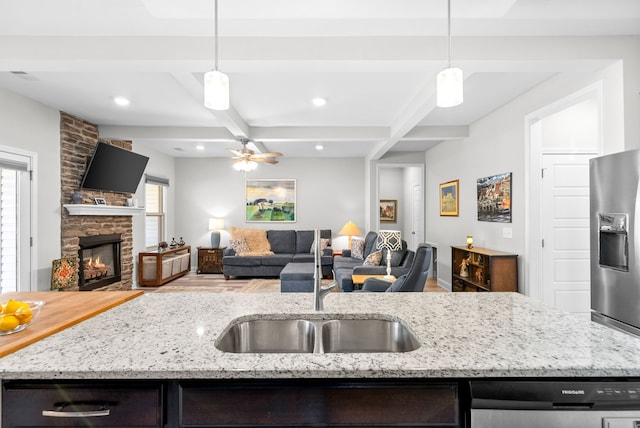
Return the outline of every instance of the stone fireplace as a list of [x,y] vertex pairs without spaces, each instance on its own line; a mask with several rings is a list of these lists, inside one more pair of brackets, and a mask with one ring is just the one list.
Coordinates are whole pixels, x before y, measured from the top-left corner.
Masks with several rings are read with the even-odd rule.
[[[61,112],[61,223],[62,257],[78,257],[79,277],[84,276],[84,266],[89,268],[87,272],[93,268],[95,276],[83,284],[67,289],[71,291],[84,290],[122,290],[131,289],[133,284],[133,229],[131,215],[71,215],[62,205],[72,203],[73,192],[80,190],[82,197],[82,204],[94,206],[94,198],[104,198],[108,206],[125,207],[127,198],[132,198],[130,194],[107,192],[79,189],[82,178],[89,160],[99,139],[97,126],[78,118]],[[119,235],[118,245],[119,273],[108,271],[106,276],[99,276],[104,269],[95,265],[84,265],[85,261],[96,248],[82,248],[88,241],[90,247],[99,236]],[[99,140],[128,150],[132,150],[132,141]],[[107,254],[106,257],[115,257],[112,250],[99,250]],[[101,255],[101,263],[105,262],[105,255]]]
[[121,277],[120,261],[121,249],[121,238],[120,234],[112,234],[108,235],[101,235],[82,237],[79,238],[79,249],[78,253],[79,265],[79,282],[78,286],[81,291],[92,290],[98,288],[120,281]]

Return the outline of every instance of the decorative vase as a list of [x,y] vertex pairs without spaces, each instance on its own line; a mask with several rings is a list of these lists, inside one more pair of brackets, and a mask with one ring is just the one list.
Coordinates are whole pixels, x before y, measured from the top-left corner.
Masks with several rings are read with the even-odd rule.
[[220,232],[216,230],[212,231],[211,232],[211,248],[219,248],[220,242]]
[[75,191],[72,196],[72,200],[73,204],[81,204],[82,202],[82,195],[79,191]]

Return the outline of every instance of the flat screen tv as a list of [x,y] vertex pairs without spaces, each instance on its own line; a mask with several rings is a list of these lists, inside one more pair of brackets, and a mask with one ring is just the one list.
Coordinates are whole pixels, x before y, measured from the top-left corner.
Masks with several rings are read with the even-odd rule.
[[135,193],[149,158],[145,156],[111,145],[105,143],[99,142],[96,147],[86,171],[81,184],[81,188],[86,189],[124,193]]

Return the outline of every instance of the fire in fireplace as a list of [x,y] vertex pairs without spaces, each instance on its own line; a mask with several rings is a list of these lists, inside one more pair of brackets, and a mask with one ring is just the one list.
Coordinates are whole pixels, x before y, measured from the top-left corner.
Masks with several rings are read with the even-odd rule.
[[79,288],[82,292],[99,288],[120,281],[121,279],[120,257],[121,251],[121,234],[112,234],[110,235],[103,235],[80,237],[79,242],[80,249],[78,255],[80,261],[79,266]]

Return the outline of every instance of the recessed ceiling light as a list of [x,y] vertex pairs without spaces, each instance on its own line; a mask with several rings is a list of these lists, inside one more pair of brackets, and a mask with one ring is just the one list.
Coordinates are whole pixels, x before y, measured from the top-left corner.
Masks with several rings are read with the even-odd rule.
[[316,150],[319,151],[323,150],[324,146],[323,148],[323,145],[319,144],[318,143],[315,147]]
[[324,98],[319,97],[312,99],[312,102],[315,106],[320,107],[326,105],[327,100]]
[[204,150],[204,146],[202,145],[198,145],[197,144],[196,149],[201,151]]
[[115,98],[114,96],[114,101],[117,105],[122,106],[127,106],[130,104],[130,100],[124,97],[120,96],[116,96]]

